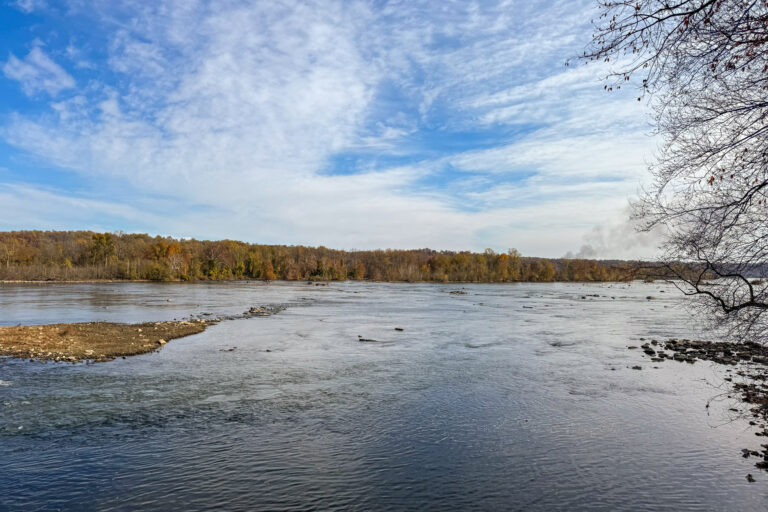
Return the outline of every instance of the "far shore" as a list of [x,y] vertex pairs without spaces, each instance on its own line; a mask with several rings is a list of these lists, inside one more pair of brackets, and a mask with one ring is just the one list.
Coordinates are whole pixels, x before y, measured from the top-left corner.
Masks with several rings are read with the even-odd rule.
[[[176,279],[168,280],[128,279],[108,279],[66,280],[55,279],[45,280],[0,280],[0,285],[7,284],[90,284],[145,283],[172,284],[229,283],[247,282],[256,283],[282,283],[305,284],[323,286],[333,283],[344,283],[348,282],[367,283],[434,284],[457,285],[468,285],[481,284],[498,285],[521,284],[549,284],[562,283],[585,284],[608,284],[640,282],[654,283],[652,280],[638,279],[595,281],[562,280],[544,281],[507,281],[503,282],[493,281],[447,281],[419,280],[402,281],[390,280],[356,280],[352,279],[344,280],[287,280],[283,279],[269,280],[250,278],[242,278],[240,279],[206,279],[188,280]],[[660,283],[668,279],[658,279]]]
[[[0,284],[76,284],[99,283],[112,283],[151,282],[155,282],[150,280],[130,280],[108,279],[73,280],[64,280],[52,279],[50,280],[0,280]],[[185,282],[180,280],[175,281],[167,281],[170,282]]]

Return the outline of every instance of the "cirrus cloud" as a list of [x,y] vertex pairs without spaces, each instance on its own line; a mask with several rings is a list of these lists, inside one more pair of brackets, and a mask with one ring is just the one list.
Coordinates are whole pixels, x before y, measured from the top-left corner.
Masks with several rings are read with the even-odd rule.
[[[579,52],[588,34],[591,1],[532,4],[506,1],[471,3],[329,1],[265,3],[243,1],[97,2],[86,11],[77,1],[68,5],[67,16],[99,22],[101,45],[82,34],[68,40],[64,53],[95,64],[67,73],[37,46],[23,60],[11,55],[3,71],[32,96],[42,91],[57,97],[36,110],[15,109],[4,117],[0,137],[24,156],[26,168],[42,165],[79,175],[89,198],[113,204],[127,217],[113,229],[136,229],[184,236],[241,238],[258,242],[320,244],[338,247],[429,247],[449,249],[518,248],[527,254],[559,255],[578,244],[583,234],[610,215],[623,215],[627,199],[637,188],[645,158],[653,152],[652,140],[645,136],[642,107],[621,96],[607,99],[597,81],[598,69],[561,66],[565,59]],[[63,184],[56,193],[63,198],[84,193]],[[25,187],[35,187],[34,170],[24,177]],[[147,213],[144,220],[128,215],[137,209]]]

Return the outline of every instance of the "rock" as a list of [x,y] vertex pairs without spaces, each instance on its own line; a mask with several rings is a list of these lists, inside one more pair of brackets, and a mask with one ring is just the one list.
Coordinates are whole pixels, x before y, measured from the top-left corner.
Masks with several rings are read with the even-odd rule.
[[631,345],[626,347],[628,348],[627,349],[633,350],[638,348],[637,346]]
[[636,365],[631,367],[633,368],[631,369],[636,370],[642,370],[642,367],[638,365]]
[[746,478],[748,482],[752,483],[756,481],[755,480],[754,478],[751,474],[747,474]]
[[401,332],[404,331],[404,328],[399,327],[395,327],[394,330],[397,331]]

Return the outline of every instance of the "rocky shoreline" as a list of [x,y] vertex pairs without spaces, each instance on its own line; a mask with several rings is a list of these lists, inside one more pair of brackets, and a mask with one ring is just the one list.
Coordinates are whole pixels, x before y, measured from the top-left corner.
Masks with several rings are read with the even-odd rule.
[[[627,346],[628,349],[641,349],[655,364],[670,360],[694,365],[697,361],[709,361],[730,367],[725,370],[728,375],[724,379],[730,386],[730,397],[738,397],[748,408],[751,419],[748,424],[759,428],[755,435],[759,437],[768,437],[768,352],[768,347],[749,342],[745,343],[714,342],[672,338],[665,341],[639,339],[645,343],[639,346]],[[754,457],[759,459],[754,465],[759,469],[768,471],[768,443],[761,445],[761,450],[742,449],[742,456],[746,458]],[[751,474],[746,476],[749,482],[754,481]]]
[[271,316],[285,309],[284,305],[267,305],[252,308],[240,314],[215,316],[209,313],[205,313],[180,321],[147,322],[134,324],[103,322],[65,323],[37,325],[0,326],[0,356],[37,361],[47,361],[75,363],[84,361],[91,362],[102,362],[111,361],[117,358],[147,353],[160,349],[169,341],[202,332],[209,326],[223,321],[248,318]]

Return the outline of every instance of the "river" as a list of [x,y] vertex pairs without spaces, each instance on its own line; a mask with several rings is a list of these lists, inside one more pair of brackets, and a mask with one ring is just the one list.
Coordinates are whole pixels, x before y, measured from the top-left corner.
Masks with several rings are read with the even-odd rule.
[[[98,364],[33,363],[0,357],[0,510],[186,510],[197,509],[258,510],[763,510],[768,502],[768,477],[741,456],[741,448],[759,448],[761,438],[732,407],[741,407],[724,393],[725,368],[714,364],[651,363],[640,351],[626,348],[652,338],[703,336],[674,287],[658,283],[463,285],[355,283],[231,283],[167,284],[163,283],[0,285],[0,325],[90,321],[155,321],[201,314],[234,314],[262,304],[285,304],[287,309],[271,317],[224,321],[195,336],[174,340],[157,352]],[[752,473],[758,482],[748,484],[745,474]]]

